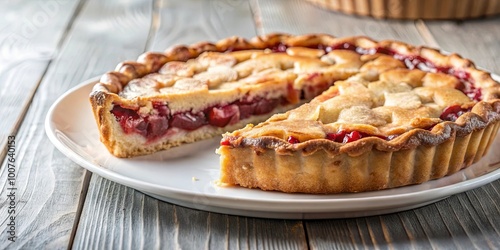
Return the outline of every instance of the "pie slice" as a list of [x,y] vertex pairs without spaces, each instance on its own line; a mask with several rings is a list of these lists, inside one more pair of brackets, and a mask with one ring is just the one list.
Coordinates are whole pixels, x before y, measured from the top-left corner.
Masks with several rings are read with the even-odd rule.
[[[319,36],[314,35],[297,37],[286,35],[275,34],[270,36],[255,37],[249,41],[236,37],[225,39],[214,44],[206,42],[189,46],[177,46],[164,53],[145,53],[136,62],[129,61],[119,64],[115,71],[106,73],[95,86],[90,96],[90,100],[100,133],[100,139],[112,154],[119,157],[129,157],[148,154],[183,144],[213,137],[232,130],[243,127],[247,124],[263,121],[275,113],[286,111],[310,100],[331,86],[338,80],[345,79],[359,72],[364,63],[360,54],[345,50],[334,51],[329,47],[323,47],[323,44],[342,44],[344,40],[325,35]],[[370,39],[358,38],[359,43],[373,43]]]

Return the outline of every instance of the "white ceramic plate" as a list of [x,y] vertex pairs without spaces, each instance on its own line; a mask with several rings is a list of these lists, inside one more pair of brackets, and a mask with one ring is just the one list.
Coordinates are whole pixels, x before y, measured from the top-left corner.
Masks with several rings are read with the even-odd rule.
[[419,207],[480,186],[500,178],[500,155],[494,153],[500,150],[500,133],[493,144],[489,154],[476,164],[451,176],[422,184],[380,191],[351,194],[325,195],[290,194],[248,189],[237,187],[219,187],[215,183],[219,175],[219,159],[215,152],[220,138],[201,142],[146,156],[129,159],[122,159],[112,156],[100,142],[98,132],[88,99],[89,94],[95,82],[94,78],[70,90],[53,104],[47,115],[45,125],[47,135],[56,147],[64,154],[76,163],[98,175],[121,184],[131,187],[162,200],[191,208],[215,212],[247,216],[272,218],[301,219],[334,218],[364,216],[395,212]]

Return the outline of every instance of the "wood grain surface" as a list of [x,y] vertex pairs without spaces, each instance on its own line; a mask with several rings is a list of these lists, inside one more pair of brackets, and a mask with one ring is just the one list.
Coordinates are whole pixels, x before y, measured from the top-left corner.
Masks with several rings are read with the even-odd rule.
[[304,229],[301,221],[289,220],[273,220],[233,216],[206,212],[169,204],[152,198],[130,188],[99,177],[94,177],[91,183],[73,247],[77,249],[303,249],[307,248]]
[[[0,248],[25,249],[46,249],[66,248],[70,241],[70,237],[74,222],[84,178],[84,170],[66,157],[52,146],[45,134],[43,122],[49,108],[56,99],[70,88],[81,82],[115,67],[117,63],[126,59],[136,58],[145,48],[151,20],[151,2],[141,0],[133,1],[100,1],[96,0],[83,3],[62,44],[60,49],[43,77],[17,135],[16,139],[18,143],[16,161],[20,163],[17,178],[17,212],[16,216],[18,240],[12,244],[6,240],[0,241]],[[1,198],[6,197],[5,167],[3,168],[0,183],[2,189]],[[7,219],[2,219],[2,230],[6,227]],[[2,231],[0,237],[5,240],[7,231]],[[2,216],[7,216],[2,205]]]
[[262,24],[262,33],[278,32],[282,32],[294,34],[325,33],[339,37],[346,36],[357,36],[355,35],[367,36],[379,40],[394,39],[417,45],[426,44],[420,35],[418,30],[412,21],[389,21],[377,20],[369,18],[360,18],[328,11],[301,0],[259,0],[258,4],[260,12],[260,20]]
[[466,58],[473,60],[477,66],[482,67],[493,73],[500,74],[500,59],[498,55],[500,55],[500,17],[479,20],[473,20],[465,22],[454,22],[450,21],[442,22],[431,21],[425,22],[425,24],[436,41],[443,50],[457,53]]
[[[1,4],[2,13],[12,13],[0,15],[0,107],[2,107],[2,113],[0,121],[0,148],[5,148],[8,135],[15,135],[41,79],[48,66],[55,56],[60,48],[60,41],[64,37],[79,2],[78,0],[70,0],[62,2],[38,0],[25,3],[18,1],[6,1]],[[1,150],[0,159],[4,159],[5,151]]]
[[233,36],[252,37],[256,35],[256,30],[249,2],[244,0],[219,0],[207,1],[197,0],[177,1],[158,0],[156,4],[157,10],[155,10],[156,15],[154,20],[155,34],[151,38],[149,50],[156,51],[162,51],[171,46],[179,44],[190,44],[202,41],[216,41],[226,37]]

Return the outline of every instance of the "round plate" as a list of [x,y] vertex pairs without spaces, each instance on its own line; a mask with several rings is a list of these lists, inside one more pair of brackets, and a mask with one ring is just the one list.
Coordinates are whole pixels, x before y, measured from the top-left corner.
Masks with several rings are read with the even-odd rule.
[[76,163],[98,175],[121,184],[131,187],[161,200],[196,209],[229,214],[270,218],[306,219],[356,217],[395,212],[414,208],[428,204],[458,193],[475,188],[500,178],[500,154],[493,154],[500,151],[500,132],[487,155],[479,162],[461,171],[447,177],[421,184],[380,191],[346,194],[325,195],[291,194],[236,187],[221,187],[216,184],[219,174],[219,157],[215,154],[220,138],[199,142],[150,155],[127,159],[116,158],[110,154],[99,140],[99,135],[88,98],[96,79],[92,79],[70,90],[56,101],[48,112],[45,123],[46,133],[54,145],[64,154]]

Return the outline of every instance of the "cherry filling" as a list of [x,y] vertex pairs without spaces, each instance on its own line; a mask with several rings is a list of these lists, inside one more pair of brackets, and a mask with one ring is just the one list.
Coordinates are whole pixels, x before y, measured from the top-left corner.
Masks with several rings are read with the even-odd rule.
[[357,131],[354,131],[340,130],[335,133],[329,133],[326,135],[326,139],[337,142],[342,143],[347,143],[359,140],[359,139],[367,137],[378,137],[385,140],[390,140],[388,137],[373,135]]
[[[358,47],[356,45],[349,43],[340,43],[342,44],[337,44],[330,47],[318,46],[318,49],[323,49],[326,53],[332,50],[341,49],[356,51],[359,54],[369,54],[380,53],[390,55],[399,60],[405,63],[406,67],[409,69],[418,69],[429,72],[439,72],[455,76],[462,83],[456,88],[465,94],[472,100],[477,102],[482,100],[482,92],[481,88],[477,88],[474,84],[473,80],[468,72],[450,67],[444,67],[435,65],[434,63],[418,55],[405,55],[399,54],[390,49],[382,48],[374,48],[366,49]],[[440,117],[442,120],[451,121],[455,121],[460,115],[471,110],[467,109],[463,109],[459,106],[451,106],[444,109]]]
[[240,119],[240,115],[238,106],[234,104],[230,104],[232,105],[228,105],[220,107],[215,107],[209,108],[208,115],[208,123],[211,125],[218,127],[224,127],[229,124],[229,125],[237,123]]
[[[327,54],[333,50],[350,50],[363,55],[369,55],[379,53],[389,55],[403,62],[408,69],[418,69],[429,72],[438,72],[452,75],[459,79],[463,83],[464,87],[458,89],[465,93],[471,100],[480,101],[482,97],[481,89],[476,87],[472,84],[473,80],[468,72],[448,67],[437,66],[431,61],[418,55],[407,55],[399,54],[395,51],[391,49],[379,47],[373,48],[363,48],[348,42],[341,43],[330,46],[326,46],[322,44],[319,44],[315,46],[310,46],[310,48],[314,48],[324,50]],[[270,48],[272,52],[285,52],[289,46],[282,43],[278,43]],[[315,75],[311,75],[313,78]]]
[[[379,47],[373,48],[363,48],[348,42],[328,46],[321,44],[314,46],[310,46],[308,47],[323,50],[327,53],[331,52],[333,50],[350,50],[363,55],[370,55],[378,53],[389,55],[403,62],[408,69],[418,69],[429,72],[439,72],[448,74],[457,77],[466,87],[458,89],[462,91],[472,100],[476,101],[480,101],[482,97],[481,89],[474,87],[469,73],[462,70],[458,70],[451,67],[444,67],[436,65],[431,61],[418,55],[407,55],[399,54],[395,51],[391,49]],[[280,42],[269,48],[274,52],[285,52],[289,46]],[[310,76],[314,78],[314,75]]]
[[292,144],[300,143],[300,140],[297,138],[293,136],[289,136],[287,139],[288,142]]
[[122,128],[124,132],[128,134],[132,133],[139,134],[145,137],[150,141],[166,134],[170,128],[177,128],[189,131],[192,131],[206,125],[211,125],[217,127],[223,127],[234,124],[253,115],[259,115],[268,114],[280,104],[289,104],[285,97],[269,99],[259,98],[255,98],[251,100],[247,98],[225,105],[210,107],[202,111],[196,113],[189,111],[172,114],[171,115],[167,105],[155,102],[153,104],[154,114],[142,116],[136,110],[123,107],[119,105],[115,105],[111,111]]
[[277,44],[269,48],[272,52],[286,52],[286,51],[288,47],[288,46],[280,42],[280,43]]
[[467,72],[459,71],[449,67],[443,67],[437,66],[432,62],[420,56],[416,55],[404,55],[396,53],[394,50],[386,48],[379,47],[375,48],[365,48],[359,47],[351,43],[342,43],[336,44],[332,46],[325,46],[321,44],[317,46],[317,49],[322,49],[327,53],[333,50],[349,50],[354,51],[359,54],[365,55],[369,55],[379,53],[393,56],[397,59],[403,61],[407,67],[407,68],[411,69],[418,68],[427,71],[432,71],[441,72],[453,75],[460,79],[466,80],[470,80],[470,76]]
[[323,82],[313,86],[311,85],[305,86],[305,87],[301,92],[300,99],[311,99],[317,96],[322,93],[329,88],[329,87],[334,85],[334,83],[331,83]]
[[349,43],[341,43],[331,46],[329,46],[324,49],[326,53],[332,50],[347,50],[356,51],[356,50],[358,47],[353,44]]
[[116,104],[111,111],[111,112],[119,123],[125,133],[134,133],[139,134],[149,139],[153,139],[165,134],[169,126],[168,118],[169,114],[169,111],[167,107],[158,103],[153,103],[153,108],[159,112],[157,114],[149,115],[144,117],[139,115],[136,110],[124,108]]
[[125,133],[132,133],[132,132],[144,135],[145,136],[147,132],[147,125],[144,119],[138,115],[136,111],[129,109],[123,108],[119,106],[114,106],[111,112],[116,118],[117,122],[119,122],[122,128]]
[[[476,88],[473,84],[473,80],[468,72],[448,67],[437,66],[431,61],[418,55],[407,55],[399,54],[395,51],[391,49],[379,47],[373,48],[363,48],[348,42],[327,46],[320,44],[309,47],[324,50],[327,54],[333,50],[350,50],[363,55],[369,55],[379,53],[389,55],[403,62],[408,69],[418,69],[429,72],[438,72],[452,75],[459,79],[463,84],[457,88],[469,97],[472,101],[480,101],[482,98],[482,93],[480,88]],[[269,48],[274,52],[285,52],[289,46],[280,42]],[[302,98],[306,98],[304,91],[302,94]],[[315,77],[314,73],[311,77]]]
[[187,112],[185,113],[180,113],[173,115],[170,121],[170,126],[190,131],[195,130],[199,128],[207,123],[206,115],[202,112],[195,113]]
[[371,136],[364,133],[362,133],[358,131],[351,131],[351,132],[344,130],[339,130],[338,132],[334,133],[328,133],[326,136],[327,139],[337,142],[342,143],[346,143],[355,141],[367,136]]
[[459,105],[452,105],[454,106],[450,106],[444,109],[442,115],[441,113],[440,119],[447,121],[455,121],[463,114],[470,111],[470,109],[464,108],[463,108]]
[[341,130],[335,133],[328,133],[325,138],[336,142],[343,142],[344,139],[347,133],[347,131],[343,130]]
[[482,92],[480,88],[476,88],[474,85],[470,83],[465,81],[461,81],[461,84],[458,86],[456,88],[461,91],[465,94],[472,100],[477,102],[482,100]]
[[227,139],[223,139],[222,141],[221,139],[220,145],[223,146],[230,146],[231,144],[229,140]]
[[465,94],[471,99],[475,101],[479,101],[482,100],[482,92],[480,88],[476,88],[476,87],[471,85],[470,89],[464,91]]

